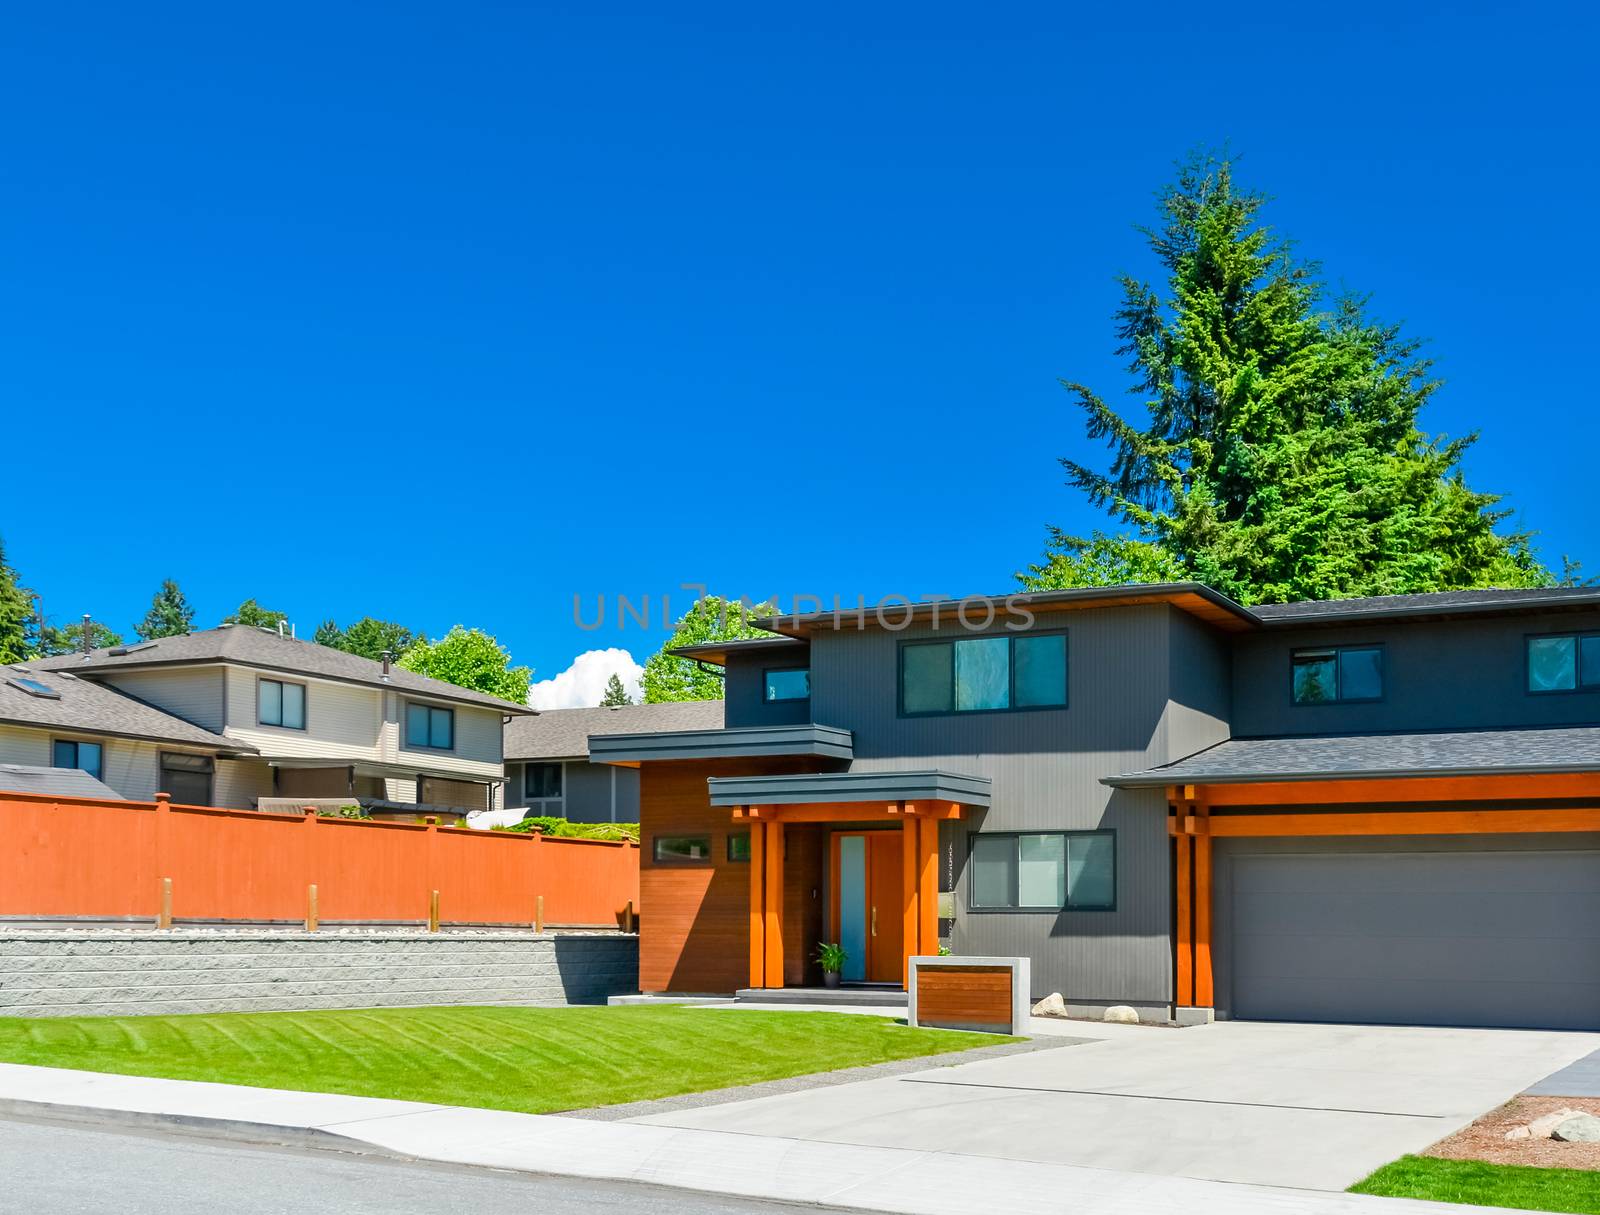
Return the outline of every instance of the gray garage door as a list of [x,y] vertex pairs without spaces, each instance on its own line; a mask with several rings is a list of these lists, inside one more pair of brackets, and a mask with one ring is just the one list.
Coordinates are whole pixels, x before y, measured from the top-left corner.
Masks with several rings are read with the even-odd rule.
[[1600,1029],[1600,851],[1535,852],[1418,852],[1244,855],[1233,858],[1232,1014],[1243,1018],[1381,1023]]

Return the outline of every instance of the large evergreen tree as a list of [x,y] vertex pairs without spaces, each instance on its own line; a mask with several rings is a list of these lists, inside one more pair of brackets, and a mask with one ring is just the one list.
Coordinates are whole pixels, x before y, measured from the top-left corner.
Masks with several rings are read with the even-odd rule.
[[1365,298],[1347,295],[1328,301],[1317,264],[1298,259],[1291,245],[1259,222],[1264,196],[1236,188],[1229,161],[1201,155],[1187,163],[1160,196],[1158,227],[1142,230],[1166,277],[1165,290],[1125,275],[1116,333],[1148,415],[1142,427],[1128,421],[1083,383],[1063,382],[1087,416],[1089,435],[1107,441],[1114,455],[1107,471],[1063,459],[1070,483],[1133,530],[1129,536],[1081,538],[1054,532],[1045,561],[1019,577],[1031,589],[1091,584],[1112,570],[1146,582],[1181,576],[1199,579],[1245,603],[1418,592],[1480,586],[1537,586],[1553,580],[1533,555],[1527,534],[1500,530],[1510,512],[1498,507],[1499,496],[1469,490],[1459,464],[1476,435],[1451,441],[1429,438],[1417,426],[1420,411],[1438,385],[1418,341],[1368,317]]
[[698,600],[676,624],[672,635],[661,649],[646,661],[641,682],[644,703],[724,699],[724,681],[720,674],[692,660],[671,655],[669,650],[693,644],[773,635],[753,626],[750,620],[774,614],[777,608],[771,603],[745,608],[743,604],[708,595]]
[[139,638],[146,641],[161,638],[186,634],[192,630],[194,612],[175,580],[164,579],[157,593],[153,597],[150,609],[134,630]]
[[0,663],[11,664],[29,657],[34,647],[32,633],[35,612],[31,592],[21,584],[18,574],[6,561],[3,542],[0,540]]
[[243,602],[235,612],[224,617],[222,623],[270,629],[288,625],[287,613],[261,607],[253,597]]
[[619,707],[633,704],[618,674],[613,672],[608,679],[599,707]]
[[397,658],[417,642],[426,641],[426,637],[400,624],[367,616],[343,630],[332,620],[324,621],[315,632],[314,639],[317,643],[374,660],[380,660],[385,650]]

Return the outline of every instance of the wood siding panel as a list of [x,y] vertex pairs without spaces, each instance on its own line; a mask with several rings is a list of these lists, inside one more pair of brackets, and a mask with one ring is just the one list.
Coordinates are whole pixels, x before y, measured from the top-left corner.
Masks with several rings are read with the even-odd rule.
[[[807,770],[797,761],[684,761],[645,764],[640,770],[641,872],[640,987],[645,992],[726,993],[746,986],[750,978],[750,866],[726,860],[728,834],[748,828],[734,826],[729,809],[710,807],[706,782],[711,775],[775,773]],[[712,861],[708,863],[656,863],[653,858],[654,840],[659,836],[702,835],[710,837]]]
[[1012,1026],[1012,973],[1008,968],[940,966],[917,970],[917,1020],[920,1025],[963,1027],[982,1026],[994,1028],[998,1032],[1009,1033]]

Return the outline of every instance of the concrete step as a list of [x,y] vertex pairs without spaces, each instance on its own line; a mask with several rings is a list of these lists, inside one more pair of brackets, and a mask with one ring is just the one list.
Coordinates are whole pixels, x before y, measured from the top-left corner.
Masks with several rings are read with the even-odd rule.
[[908,996],[904,989],[889,987],[863,987],[845,986],[837,988],[811,987],[791,987],[779,989],[740,989],[734,998],[739,1004],[802,1005],[825,1004],[873,1007],[907,1008]]

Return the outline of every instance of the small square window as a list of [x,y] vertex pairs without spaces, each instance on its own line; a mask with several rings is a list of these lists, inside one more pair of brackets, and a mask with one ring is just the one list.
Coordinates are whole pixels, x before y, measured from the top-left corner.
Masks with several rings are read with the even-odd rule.
[[407,748],[453,750],[453,733],[454,713],[452,709],[409,702],[406,707],[405,734]]
[[82,770],[96,779],[102,779],[103,751],[100,743],[71,740],[54,740],[52,748],[52,766],[57,768]]
[[290,729],[305,729],[305,716],[306,690],[305,685],[261,678],[258,682],[258,723]]
[[1383,648],[1378,646],[1351,646],[1292,651],[1291,657],[1291,691],[1293,703],[1307,705],[1381,700],[1383,696]]
[[1600,688],[1600,634],[1573,634],[1527,638],[1527,689],[1533,693],[1566,692]]
[[770,702],[800,700],[808,699],[810,695],[809,670],[804,668],[770,670],[765,672],[765,701]]
[[740,863],[748,863],[752,860],[751,843],[751,837],[749,832],[737,832],[728,834],[727,841],[727,858],[729,862]]

